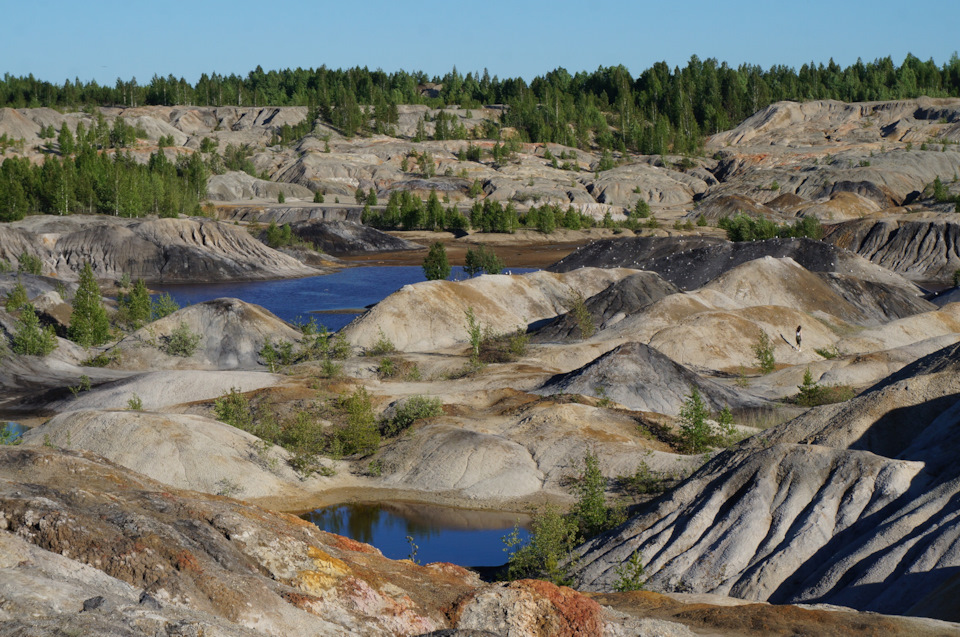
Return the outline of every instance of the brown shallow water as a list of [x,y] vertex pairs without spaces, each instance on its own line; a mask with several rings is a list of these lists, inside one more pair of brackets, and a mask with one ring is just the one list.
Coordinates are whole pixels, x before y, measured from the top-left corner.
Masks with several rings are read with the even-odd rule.
[[[444,244],[450,265],[464,265],[467,250],[478,248],[473,244],[468,244],[454,238],[450,234],[439,233],[434,237],[424,237],[419,232],[417,236],[403,236],[424,246],[422,250],[401,251],[342,257],[342,261],[356,264],[394,266],[411,265],[421,265],[426,255],[428,247],[433,241],[439,241]],[[586,238],[575,241],[548,243],[521,243],[502,245],[483,244],[487,249],[493,251],[503,262],[506,267],[545,268],[568,255],[581,246],[593,240],[593,238]]]

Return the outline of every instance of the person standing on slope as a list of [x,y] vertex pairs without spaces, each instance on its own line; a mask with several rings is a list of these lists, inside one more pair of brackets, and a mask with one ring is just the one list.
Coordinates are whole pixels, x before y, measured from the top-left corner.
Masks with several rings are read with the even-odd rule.
[[796,330],[796,340],[797,348],[798,352],[801,351],[802,330],[802,326],[798,326]]

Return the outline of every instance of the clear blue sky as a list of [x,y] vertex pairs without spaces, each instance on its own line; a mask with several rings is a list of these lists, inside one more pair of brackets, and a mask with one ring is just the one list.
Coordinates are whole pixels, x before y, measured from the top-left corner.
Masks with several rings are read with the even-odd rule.
[[112,85],[118,77],[148,83],[152,76],[173,74],[194,83],[202,72],[245,74],[259,65],[266,69],[364,66],[386,70],[421,70],[439,76],[455,66],[463,73],[488,68],[492,76],[531,78],[561,66],[572,72],[623,63],[635,76],[658,60],[681,68],[693,54],[738,65],[745,62],[767,68],[778,63],[798,68],[806,62],[826,63],[831,57],[842,66],[889,55],[898,66],[908,52],[941,65],[960,47],[960,0],[929,0],[915,8],[900,1],[809,0],[805,2],[737,1],[558,0],[553,2],[436,0],[405,2],[378,0],[357,3],[295,0],[273,3],[263,0],[204,1],[38,0],[34,2],[6,2],[3,8],[4,34],[0,44],[0,71],[62,83],[67,78]]

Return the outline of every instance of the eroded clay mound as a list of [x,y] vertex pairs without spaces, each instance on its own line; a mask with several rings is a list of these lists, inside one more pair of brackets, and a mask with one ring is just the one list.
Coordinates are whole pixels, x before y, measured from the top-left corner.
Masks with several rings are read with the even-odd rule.
[[[229,298],[221,298],[186,307],[168,316],[153,322],[121,340],[112,350],[120,352],[124,367],[130,369],[167,369],[171,368],[216,369],[256,368],[264,362],[259,354],[268,341],[274,344],[298,341],[303,334],[260,306]],[[194,353],[185,356],[170,348],[176,333],[183,325],[192,336],[199,336]]]
[[542,488],[543,476],[527,449],[518,443],[496,435],[472,431],[440,423],[425,425],[414,438],[401,439],[382,455],[385,473],[390,474],[385,483],[395,487],[432,492],[456,491],[466,499],[506,499],[530,496]]
[[775,239],[747,242],[732,242],[710,237],[629,237],[618,239],[605,239],[588,244],[551,266],[550,271],[567,272],[580,267],[626,267],[656,272],[683,290],[697,289],[729,270],[750,261],[765,257],[783,258],[789,257],[809,271],[850,274],[866,279],[912,287],[907,281],[871,264],[847,251],[823,242],[806,239]]
[[45,405],[46,410],[53,412],[98,409],[126,409],[134,395],[146,410],[159,410],[194,402],[214,400],[234,389],[243,392],[247,392],[274,386],[283,380],[283,376],[257,371],[196,370],[181,369],[179,370],[151,371],[100,384],[89,390],[66,396],[62,399]]
[[858,254],[874,263],[916,280],[949,279],[960,266],[960,225],[953,215],[942,215],[925,213],[893,216],[882,219],[866,219],[842,223],[830,228],[825,238],[829,242]]
[[960,472],[954,460],[960,449],[960,345],[951,345],[910,365],[850,402],[818,408],[792,421],[754,437],[708,463],[700,471],[621,528],[588,544],[577,570],[586,587],[607,588],[615,581],[614,569],[635,550],[641,550],[654,587],[730,594],[742,598],[781,602],[819,602],[906,615],[919,608],[928,616],[956,620],[956,605],[944,604],[941,587],[948,586],[960,562],[956,548],[960,533],[954,521],[960,492]]
[[312,243],[323,252],[337,256],[346,256],[376,252],[412,250],[421,250],[423,246],[404,239],[394,237],[386,233],[362,224],[346,221],[306,221],[292,225],[292,230],[299,238]]
[[256,240],[241,228],[208,219],[125,219],[106,216],[73,215],[66,217],[35,216],[0,226],[0,258],[15,264],[24,250],[42,259],[42,273],[73,280],[86,262],[90,262],[98,279],[119,280],[124,274],[151,282],[191,282],[280,278],[311,275],[316,271]]
[[[680,292],[678,288],[653,272],[638,272],[612,285],[598,294],[586,300],[585,305],[593,320],[596,328],[603,329],[615,325],[626,318],[642,311],[657,301],[673,293]],[[582,332],[576,316],[566,313],[537,332],[534,338],[536,342],[561,341],[582,337]]]
[[538,394],[574,393],[593,396],[603,394],[630,409],[676,415],[694,387],[701,393],[705,403],[711,411],[718,412],[726,406],[734,410],[761,408],[766,401],[729,388],[704,378],[671,360],[652,347],[639,343],[627,343],[601,356],[582,368],[553,377],[538,390]]
[[479,325],[487,327],[495,332],[511,332],[517,328],[566,312],[577,292],[589,297],[625,277],[636,273],[632,270],[584,268],[571,273],[557,274],[542,271],[523,275],[487,275],[461,282],[431,281],[405,286],[379,303],[344,329],[348,342],[368,349],[385,336],[401,351],[430,351],[468,342],[466,311],[472,310]]
[[259,453],[256,437],[232,426],[198,415],[124,411],[83,410],[69,412],[56,416],[43,425],[27,432],[23,437],[24,444],[30,446],[52,444],[66,448],[87,450],[172,487],[246,498],[273,496],[301,489],[299,476],[288,466],[288,453],[280,448],[269,448]]

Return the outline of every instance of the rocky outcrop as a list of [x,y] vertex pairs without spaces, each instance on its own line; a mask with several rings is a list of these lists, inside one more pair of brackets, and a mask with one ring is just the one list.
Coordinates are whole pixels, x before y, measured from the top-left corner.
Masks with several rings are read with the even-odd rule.
[[609,588],[615,568],[635,550],[641,551],[653,587],[730,594],[741,598],[785,602],[828,603],[862,609],[914,615],[921,608],[926,616],[957,620],[956,605],[942,603],[941,588],[950,585],[958,565],[955,551],[958,471],[952,459],[958,451],[960,345],[953,345],[913,363],[847,403],[823,407],[755,437],[712,460],[686,482],[619,529],[588,544],[576,568],[586,587]]
[[[44,447],[0,447],[0,507],[4,541],[25,542],[70,559],[73,571],[79,563],[98,569],[106,581],[126,584],[112,589],[131,591],[122,597],[104,596],[107,607],[135,605],[138,596],[146,595],[160,615],[165,607],[179,607],[217,618],[219,622],[258,634],[419,634],[450,626],[441,609],[480,584],[474,575],[450,564],[427,567],[387,560],[371,547],[319,531],[315,526],[291,516],[276,514],[229,499],[209,497],[169,487],[82,452],[72,452]],[[4,583],[13,575],[24,582],[27,575],[8,562]],[[51,620],[70,607],[49,609]],[[12,616],[10,606],[5,606],[6,620]]]
[[632,410],[653,412],[677,416],[683,404],[694,388],[699,391],[707,408],[715,414],[726,407],[739,412],[765,407],[766,401],[709,380],[674,362],[652,347],[639,343],[626,343],[601,356],[582,368],[550,378],[537,392],[544,395],[567,393],[594,395],[599,391],[614,401]]
[[599,202],[632,209],[639,199],[656,206],[677,206],[692,203],[694,199],[707,191],[708,185],[703,179],[683,172],[654,166],[644,163],[638,163],[614,168],[600,173],[600,178],[594,181],[590,187],[591,195]]
[[296,184],[284,184],[256,178],[239,171],[234,171],[219,175],[214,175],[207,182],[207,198],[214,201],[243,201],[253,199],[264,199],[276,201],[281,193],[288,199],[300,199],[311,201],[314,195],[310,189]]
[[104,216],[73,215],[66,217],[35,216],[0,226],[0,258],[16,264],[20,254],[25,251],[41,259],[44,273],[68,279],[74,278],[85,263],[90,262],[99,279],[118,280],[125,274],[151,282],[190,282],[263,279],[306,276],[317,272],[292,258],[269,248],[240,228],[212,220],[192,218],[188,219],[127,219]]
[[361,224],[345,221],[306,221],[292,225],[292,230],[297,237],[312,244],[324,252],[337,256],[346,256],[379,252],[414,250],[423,250],[424,246],[388,234]]
[[829,227],[825,240],[911,279],[920,281],[949,280],[955,271],[960,268],[960,225],[953,215],[921,213],[891,216],[880,219],[866,219],[848,222]]
[[[713,136],[710,143],[717,146],[772,145],[787,147],[791,145],[816,145],[832,138],[843,137],[861,142],[886,140],[923,142],[939,129],[943,121],[960,119],[960,100],[922,97],[914,100],[879,102],[847,103],[831,100],[823,100],[800,103],[792,102],[777,102],[759,111],[732,130]],[[949,135],[953,129],[946,126]]]
[[270,205],[260,204],[250,204],[222,205],[217,207],[217,214],[221,219],[251,223],[267,224],[273,222],[279,225],[303,223],[309,221],[345,221],[355,223],[361,223],[362,206],[347,204],[334,206],[304,203],[295,205],[275,204]]

